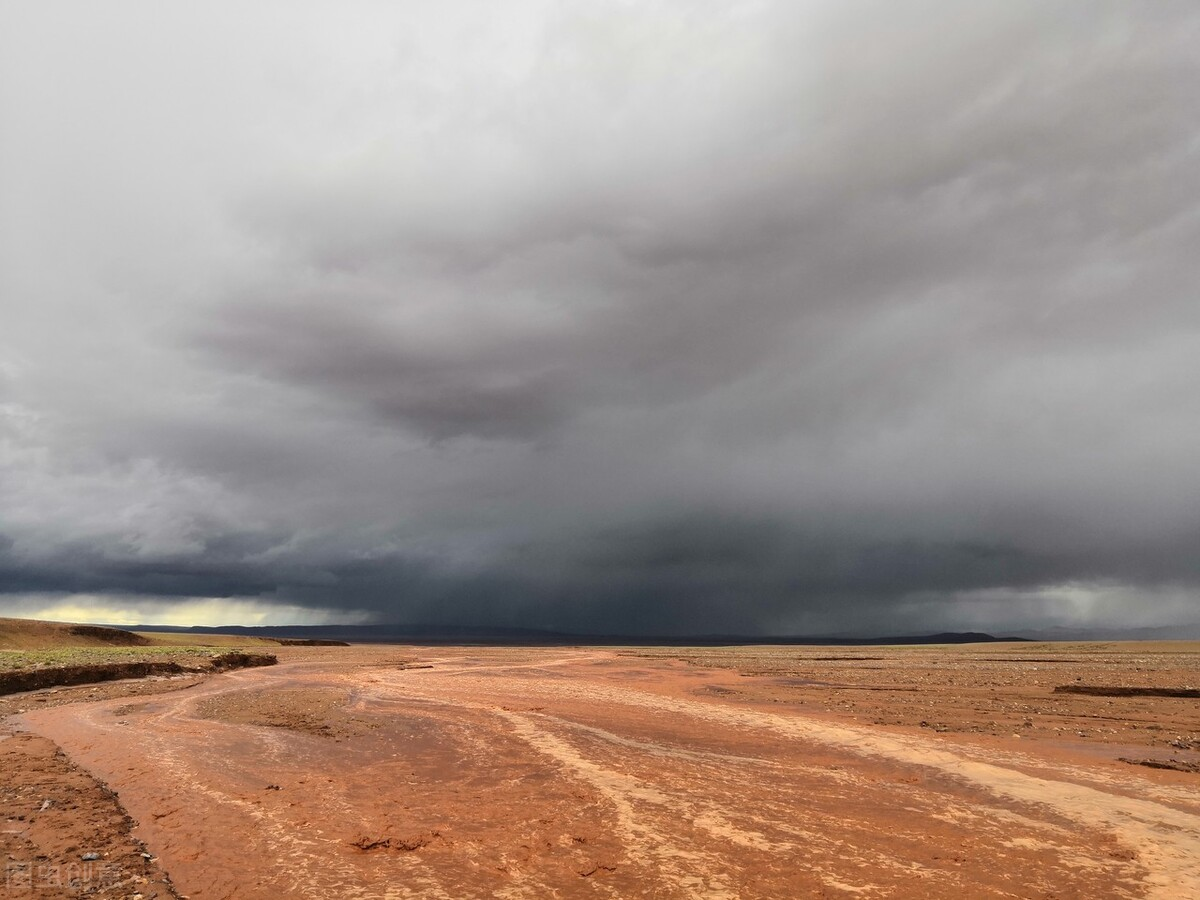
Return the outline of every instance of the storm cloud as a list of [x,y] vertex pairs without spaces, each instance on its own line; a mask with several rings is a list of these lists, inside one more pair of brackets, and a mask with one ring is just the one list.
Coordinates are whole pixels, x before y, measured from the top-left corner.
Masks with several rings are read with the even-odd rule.
[[639,633],[878,631],[1200,622],[1200,188],[1200,11],[1192,4],[949,2],[373,4],[128,4],[0,5],[0,612],[149,617],[189,609],[256,620],[423,622]]

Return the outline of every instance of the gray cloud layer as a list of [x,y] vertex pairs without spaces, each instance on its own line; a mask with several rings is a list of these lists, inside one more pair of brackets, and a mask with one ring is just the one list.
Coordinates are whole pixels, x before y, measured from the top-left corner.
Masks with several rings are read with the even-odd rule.
[[18,607],[27,596],[234,597],[381,619],[637,631],[912,629],[1079,621],[1153,623],[1199,619],[1200,535],[1200,91],[1196,91],[1200,14],[1192,3],[728,3],[627,6],[529,2],[486,13],[471,4],[441,4],[435,12],[392,5],[165,8],[161,4],[0,6],[0,305],[0,587]]

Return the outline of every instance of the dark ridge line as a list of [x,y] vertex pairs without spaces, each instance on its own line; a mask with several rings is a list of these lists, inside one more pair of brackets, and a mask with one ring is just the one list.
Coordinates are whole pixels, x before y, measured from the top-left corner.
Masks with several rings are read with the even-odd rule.
[[697,646],[870,646],[1026,642],[1030,639],[1014,637],[997,637],[983,632],[946,632],[928,635],[908,635],[855,638],[851,637],[777,636],[718,634],[683,636],[646,635],[582,634],[534,630],[463,626],[401,625],[259,626],[179,626],[138,625],[126,627],[134,631],[203,634],[229,634],[276,639],[335,640],[354,643],[404,643],[536,646],[575,646],[579,645],[633,647],[656,646],[678,647]]

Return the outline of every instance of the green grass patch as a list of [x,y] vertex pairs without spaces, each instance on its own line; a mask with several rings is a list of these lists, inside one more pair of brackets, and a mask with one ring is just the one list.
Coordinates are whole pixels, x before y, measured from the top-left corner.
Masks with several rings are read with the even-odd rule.
[[54,667],[136,662],[175,662],[185,666],[202,665],[208,660],[227,651],[228,647],[165,646],[161,647],[70,647],[35,650],[0,650],[0,672]]
[[156,645],[176,647],[180,646],[192,648],[215,647],[225,648],[270,647],[276,648],[280,646],[277,642],[269,639],[246,635],[177,633],[173,632],[132,632],[152,641]]

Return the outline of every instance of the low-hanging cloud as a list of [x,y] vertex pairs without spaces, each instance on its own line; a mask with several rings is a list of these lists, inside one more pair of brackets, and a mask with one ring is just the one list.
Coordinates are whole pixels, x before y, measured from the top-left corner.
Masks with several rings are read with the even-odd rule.
[[288,33],[276,29],[283,7],[178,9],[3,9],[2,103],[0,238],[0,590],[9,596],[145,597],[148,605],[220,597],[314,617],[657,633],[1039,626],[1065,620],[1130,625],[1194,620],[1200,529],[1200,304],[1196,304],[1200,125],[1194,50],[1200,17],[1190,4],[882,3],[671,4],[629,8],[526,2],[493,14],[451,3],[430,9],[288,7]]

